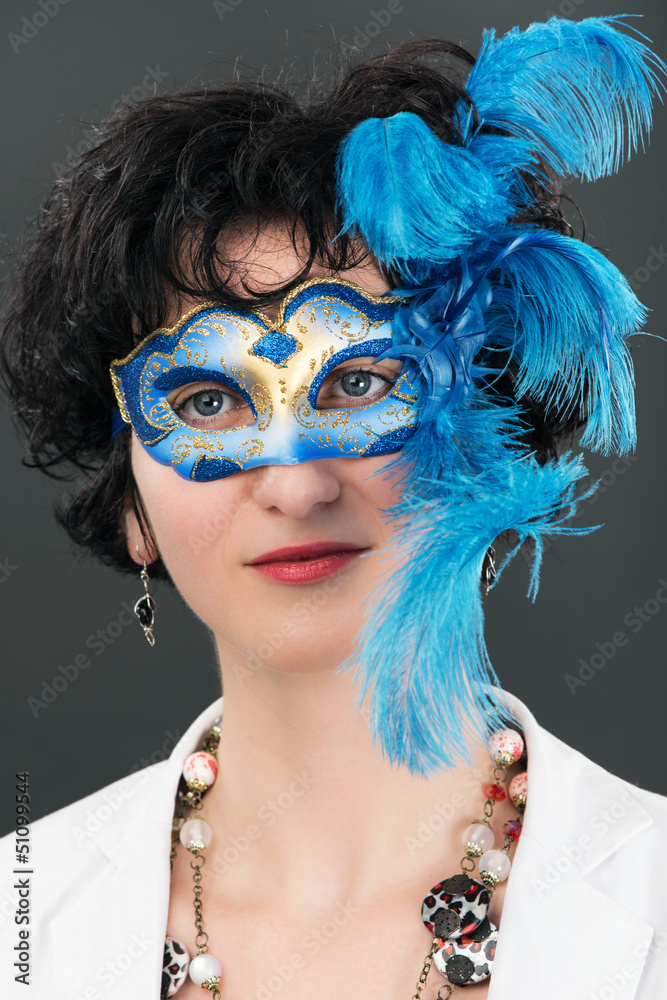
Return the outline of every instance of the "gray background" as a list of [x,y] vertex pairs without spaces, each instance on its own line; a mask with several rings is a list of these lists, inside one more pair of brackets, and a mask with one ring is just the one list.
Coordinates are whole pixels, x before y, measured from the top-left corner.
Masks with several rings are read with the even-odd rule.
[[[44,815],[169,752],[189,723],[219,692],[212,643],[206,630],[176,594],[157,584],[150,587],[157,601],[156,646],[150,649],[138,624],[113,625],[142,593],[141,581],[123,577],[75,554],[53,524],[50,509],[58,491],[67,489],[20,465],[22,450],[3,403],[0,409],[0,458],[2,471],[0,551],[0,608],[2,632],[2,779],[0,783],[0,833],[11,828],[14,772],[30,771],[33,817]],[[161,91],[229,77],[235,59],[271,76],[286,58],[296,57],[305,73],[335,38],[361,41],[364,54],[414,36],[437,35],[459,41],[477,52],[483,26],[504,30],[555,14],[575,18],[622,12],[645,14],[639,25],[662,57],[667,57],[667,19],[663,0],[624,0],[619,12],[605,0],[559,0],[549,7],[534,0],[477,0],[473,3],[403,0],[388,16],[385,0],[328,2],[235,0],[217,8],[207,0],[72,0],[56,9],[56,0],[46,0],[46,21],[26,43],[10,42],[42,8],[36,0],[4,0],[0,17],[2,125],[6,154],[2,168],[0,224],[5,273],[11,266],[7,250],[85,134],[86,123],[102,118],[126,95],[141,97],[151,69]],[[664,756],[667,606],[649,603],[667,576],[664,519],[665,342],[643,336],[635,340],[639,446],[632,462],[612,468],[613,459],[589,455],[590,472],[605,476],[603,492],[576,523],[604,523],[604,529],[582,538],[556,539],[545,555],[540,592],[534,605],[526,597],[529,565],[519,554],[487,601],[487,636],[491,656],[503,685],[524,700],[545,727],[608,769],[644,787],[667,795]],[[571,184],[568,189],[583,210],[596,245],[607,247],[619,268],[635,281],[640,298],[653,310],[646,329],[664,336],[664,271],[647,269],[647,261],[666,238],[663,186],[667,121],[664,108],[657,106],[652,146],[614,177],[589,185]],[[29,702],[83,652],[91,662],[45,709],[32,712]],[[566,682],[597,650],[597,642],[613,654],[573,695]],[[86,644],[88,637],[109,626],[117,635],[96,655]],[[631,628],[623,618],[649,600],[648,620]],[[373,21],[387,25],[369,45],[357,33]],[[605,646],[620,628],[629,638],[624,647]]]

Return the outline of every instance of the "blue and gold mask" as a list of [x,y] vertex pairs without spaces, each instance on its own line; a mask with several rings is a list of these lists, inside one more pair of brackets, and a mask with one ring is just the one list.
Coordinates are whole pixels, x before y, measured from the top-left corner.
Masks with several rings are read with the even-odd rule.
[[[122,422],[130,423],[149,454],[162,464],[171,465],[181,477],[200,482],[215,480],[262,465],[293,464],[329,457],[382,455],[398,451],[417,429],[418,365],[409,359],[395,380],[362,368],[344,368],[333,383],[329,378],[340,364],[356,357],[377,358],[392,346],[392,322],[397,306],[406,300],[400,295],[373,296],[355,284],[338,278],[311,279],[294,288],[283,300],[275,323],[260,311],[237,311],[216,303],[204,303],[181,318],[175,326],[156,330],[124,358],[111,362],[110,372]],[[216,388],[199,389],[168,402],[179,387],[204,382],[216,382]],[[341,391],[322,398],[323,384]],[[114,435],[124,426],[116,413]],[[199,415],[191,412],[198,398]]]

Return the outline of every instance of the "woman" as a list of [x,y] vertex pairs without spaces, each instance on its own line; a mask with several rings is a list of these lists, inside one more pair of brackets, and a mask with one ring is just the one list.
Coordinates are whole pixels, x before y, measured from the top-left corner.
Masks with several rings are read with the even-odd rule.
[[285,92],[246,83],[143,101],[116,113],[66,181],[55,186],[44,224],[26,252],[4,323],[3,372],[35,453],[67,459],[90,473],[62,520],[73,538],[122,571],[140,572],[146,593],[135,609],[150,643],[159,642],[159,618],[149,581],[168,579],[215,637],[225,696],[197,718],[168,759],[34,824],[29,835],[3,839],[3,871],[18,866],[18,916],[28,895],[19,852],[45,872],[28,927],[18,922],[3,937],[4,955],[16,953],[10,996],[26,983],[55,997],[225,996],[449,996],[460,987],[474,997],[561,996],[563,975],[574,996],[657,997],[665,975],[666,886],[659,867],[637,874],[635,859],[659,857],[666,799],[618,779],[542,730],[521,701],[501,691],[485,650],[481,599],[524,539],[534,546],[533,597],[544,535],[592,531],[567,525],[586,466],[566,448],[583,428],[582,445],[609,455],[634,447],[632,369],[625,342],[642,324],[645,311],[613,264],[573,237],[559,209],[555,175],[601,176],[615,168],[644,132],[664,65],[612,17],[581,22],[553,21],[485,42],[479,58],[439,40],[410,43],[343,76],[328,97],[304,110]]

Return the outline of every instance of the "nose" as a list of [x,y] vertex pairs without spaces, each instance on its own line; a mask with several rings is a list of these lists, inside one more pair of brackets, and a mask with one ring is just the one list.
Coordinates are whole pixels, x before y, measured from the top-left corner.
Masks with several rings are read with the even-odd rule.
[[320,509],[323,504],[331,503],[337,499],[341,490],[340,481],[332,470],[332,463],[325,458],[291,465],[268,465],[259,467],[254,470],[254,482],[252,486],[253,498],[261,506],[267,509],[274,508],[293,518],[304,518]]

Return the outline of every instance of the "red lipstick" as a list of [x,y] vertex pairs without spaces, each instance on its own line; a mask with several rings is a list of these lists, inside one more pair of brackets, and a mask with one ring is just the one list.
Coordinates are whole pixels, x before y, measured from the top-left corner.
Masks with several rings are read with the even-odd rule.
[[365,548],[346,542],[332,541],[311,543],[295,546],[288,546],[265,553],[251,560],[248,564],[267,577],[281,582],[294,583],[308,583],[321,579],[339,570],[354,560]]

